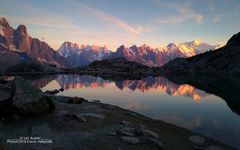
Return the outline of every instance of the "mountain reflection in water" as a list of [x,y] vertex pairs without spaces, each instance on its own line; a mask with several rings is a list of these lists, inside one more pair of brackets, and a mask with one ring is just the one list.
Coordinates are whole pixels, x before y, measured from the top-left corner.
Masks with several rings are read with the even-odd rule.
[[86,75],[55,75],[45,76],[41,78],[31,80],[32,84],[44,90],[54,90],[63,87],[65,91],[58,93],[58,95],[83,97],[89,100],[101,100],[102,102],[119,106],[123,108],[132,110],[152,118],[162,120],[194,131],[217,139],[233,145],[240,148],[240,141],[239,136],[240,130],[239,105],[239,101],[237,101],[238,92],[233,88],[230,88],[238,86],[238,82],[234,82],[234,85],[231,84],[224,80],[217,80],[213,83],[213,79],[197,83],[189,82],[189,84],[182,79],[172,82],[163,77],[148,77],[134,80],[122,79],[116,79],[98,77]]
[[207,93],[187,84],[183,84],[179,85],[172,82],[163,77],[152,77],[152,76],[144,78],[140,80],[129,80],[117,81],[105,80],[100,77],[96,77],[87,75],[59,75],[57,76],[53,76],[45,77],[45,78],[33,81],[32,82],[33,85],[39,88],[43,88],[45,86],[50,82],[53,82],[53,80],[59,84],[59,86],[64,88],[65,90],[81,88],[86,87],[94,88],[101,87],[103,88],[107,86],[107,84],[113,83],[117,86],[116,87],[122,90],[125,89],[129,89],[133,91],[138,90],[142,92],[147,92],[153,89],[154,89],[160,92],[164,92],[170,95],[175,96],[183,96],[192,98],[194,101],[198,101],[203,97],[207,96],[208,94]]

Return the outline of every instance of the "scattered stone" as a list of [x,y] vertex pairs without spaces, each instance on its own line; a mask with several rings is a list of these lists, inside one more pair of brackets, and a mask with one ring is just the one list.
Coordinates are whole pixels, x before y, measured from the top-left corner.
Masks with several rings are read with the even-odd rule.
[[160,148],[162,148],[164,145],[162,141],[152,138],[148,138],[146,139],[155,144]]
[[75,116],[77,120],[81,122],[86,122],[88,120],[84,119],[86,118],[77,114],[73,114],[74,118]]
[[60,90],[54,89],[56,90],[48,90],[44,92],[47,94],[54,95],[60,92],[58,91]]
[[87,102],[87,100],[83,98],[79,97],[72,97],[74,98],[69,98],[68,101],[68,103],[77,104],[81,104],[83,102]]
[[140,143],[140,140],[139,139],[135,137],[123,136],[121,138],[122,141],[130,144],[136,144]]
[[135,130],[135,128],[129,128],[131,127],[127,128],[129,127],[121,129],[119,133],[123,135],[130,136],[134,136]]
[[212,145],[208,146],[205,150],[224,150],[224,148],[218,146]]
[[142,128],[141,127],[140,132],[143,136],[152,138],[157,139],[159,139],[159,135],[156,133],[152,131],[147,129]]
[[58,110],[57,115],[61,117],[66,115],[70,113],[69,112],[64,110],[63,111],[59,111]]
[[125,125],[126,126],[132,125],[133,124],[129,121],[127,121],[123,120],[122,122],[121,120],[121,124]]
[[88,117],[92,117],[102,119],[106,118],[105,117],[105,116],[101,114],[91,113],[81,113],[77,115],[79,116]]
[[62,88],[60,88],[59,91],[63,92],[65,90]]
[[190,136],[189,139],[190,142],[194,143],[199,145],[204,144],[205,140],[204,138],[200,136],[194,135],[195,136]]

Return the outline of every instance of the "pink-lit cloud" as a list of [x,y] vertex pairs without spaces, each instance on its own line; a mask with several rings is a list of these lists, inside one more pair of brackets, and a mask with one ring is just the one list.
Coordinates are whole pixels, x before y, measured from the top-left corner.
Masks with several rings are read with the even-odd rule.
[[139,35],[145,31],[145,29],[144,28],[140,26],[134,27],[130,25],[124,21],[108,13],[101,10],[96,9],[80,3],[78,3],[78,5],[82,11],[83,11],[89,15],[101,21],[106,24],[112,25],[133,34],[138,35]]

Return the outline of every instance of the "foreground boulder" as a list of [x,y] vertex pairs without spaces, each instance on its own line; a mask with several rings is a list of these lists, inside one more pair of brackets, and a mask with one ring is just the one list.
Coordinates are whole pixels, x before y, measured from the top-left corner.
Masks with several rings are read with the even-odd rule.
[[4,106],[6,104],[10,103],[12,98],[13,98],[15,89],[16,88],[14,83],[12,82],[7,82],[7,81],[2,79],[1,81],[3,81],[0,84],[0,106]]
[[[8,102],[8,105],[4,107],[9,111],[14,114],[21,115],[35,115],[45,113],[50,111],[54,109],[55,107],[54,103],[53,103],[51,98],[44,95],[41,90],[38,89],[34,87],[29,83],[23,79],[19,77],[18,76],[15,80],[11,81],[11,84],[14,84],[14,88],[11,89],[12,91],[7,93],[9,93],[9,97],[6,97],[8,98],[4,100]],[[7,86],[7,82],[6,85],[1,85],[4,91],[2,92],[6,92],[6,87],[4,90],[3,86]]]

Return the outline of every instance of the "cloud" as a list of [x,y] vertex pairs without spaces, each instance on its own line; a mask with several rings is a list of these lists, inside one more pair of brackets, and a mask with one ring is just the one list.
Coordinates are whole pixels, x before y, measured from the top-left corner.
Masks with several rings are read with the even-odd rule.
[[95,18],[107,24],[113,25],[130,33],[137,35],[139,35],[145,31],[145,29],[144,28],[140,26],[138,27],[134,27],[128,24],[122,20],[116,17],[101,10],[96,9],[80,3],[78,3],[79,6],[81,10]]
[[223,14],[218,14],[220,15],[215,15],[217,16],[213,17],[212,21],[216,23],[220,21],[225,15]]
[[193,21],[199,24],[203,22],[204,16],[198,13],[192,9],[188,6],[186,6],[175,4],[168,4],[169,7],[174,10],[178,12],[180,14],[177,16],[170,16],[166,18],[162,18],[154,19],[158,22],[162,24],[178,24],[188,21]]
[[[10,20],[12,22],[19,23],[17,24],[33,25],[45,27],[50,28],[62,29],[75,30],[81,28],[78,26],[76,26],[72,24],[71,20],[61,16],[37,16],[33,15],[33,16],[24,17],[16,16],[4,16]],[[62,22],[64,19],[64,23]]]

